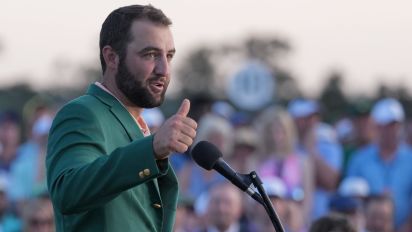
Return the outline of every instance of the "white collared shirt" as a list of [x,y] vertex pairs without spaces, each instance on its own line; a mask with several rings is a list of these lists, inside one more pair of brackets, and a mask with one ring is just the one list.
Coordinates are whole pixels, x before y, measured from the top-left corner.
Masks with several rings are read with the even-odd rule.
[[121,101],[102,84],[99,82],[95,82],[94,84],[100,88],[114,97],[129,113],[134,120],[141,131],[142,133],[145,137],[151,135],[150,130],[147,125],[143,118],[144,117],[139,116],[137,119],[132,115]]

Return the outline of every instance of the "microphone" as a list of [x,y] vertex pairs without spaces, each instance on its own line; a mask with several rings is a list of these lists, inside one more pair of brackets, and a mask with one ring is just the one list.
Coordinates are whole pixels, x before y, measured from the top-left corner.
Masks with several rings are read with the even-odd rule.
[[261,196],[257,193],[249,186],[245,183],[241,176],[238,175],[222,158],[223,155],[217,147],[211,143],[206,141],[199,141],[193,149],[191,153],[194,160],[198,165],[207,170],[214,169],[240,189],[245,192],[249,195],[254,199],[263,205],[263,200]]

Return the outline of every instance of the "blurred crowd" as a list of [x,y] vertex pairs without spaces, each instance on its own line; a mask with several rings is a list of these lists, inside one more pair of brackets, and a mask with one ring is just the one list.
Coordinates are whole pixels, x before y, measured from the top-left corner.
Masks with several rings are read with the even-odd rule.
[[[322,119],[322,107],[316,100],[300,98],[291,101],[285,106],[273,105],[257,113],[241,112],[227,102],[222,101],[203,103],[193,101],[191,115],[198,123],[198,130],[194,144],[205,139],[214,144],[222,151],[223,157],[231,167],[239,173],[247,174],[255,170],[263,182],[264,187],[284,227],[286,232],[323,231],[333,231],[330,226],[340,226],[352,229],[341,231],[378,232],[403,232],[412,231],[412,123],[405,114],[403,106],[394,98],[385,98],[375,102],[359,101],[354,104],[349,112],[334,124],[325,123]],[[21,231],[54,231],[53,210],[47,192],[45,170],[45,160],[48,133],[56,110],[49,106],[39,104],[22,116],[10,111],[1,112],[0,119],[0,232]],[[259,232],[274,231],[273,226],[263,207],[238,189],[216,172],[202,169],[190,158],[190,150],[185,154],[172,154],[170,160],[179,179],[180,193],[174,232]],[[166,118],[159,108],[144,110],[143,116],[153,134]]]
[[[316,100],[300,98],[290,101],[286,106],[274,105],[254,114],[240,112],[227,102],[212,102],[209,107],[199,107],[201,112],[192,112],[199,125],[195,144],[199,141],[206,140],[217,146],[223,152],[223,157],[233,169],[242,174],[247,174],[255,170],[263,181],[263,185],[286,231],[294,232],[309,231],[346,231],[375,232],[412,231],[412,173],[411,124],[400,102],[392,98],[384,98],[374,102],[360,100],[354,103],[348,112],[332,125],[322,121],[322,107]],[[255,232],[275,231],[273,226],[263,207],[246,195],[242,193],[215,171],[207,171],[199,167],[190,159],[189,153],[171,156],[172,163],[179,177],[181,193],[175,232],[200,231],[214,232],[251,231]],[[351,228],[353,230],[335,230],[327,224],[339,226]],[[162,115],[160,111],[153,109],[146,113]]]
[[45,158],[46,154],[48,133],[54,116],[54,111],[46,105],[38,105],[32,108],[23,116],[11,111],[5,111],[0,114],[0,232],[15,232],[19,231],[42,232],[50,232],[54,231],[54,222],[52,205],[47,192],[45,168]]

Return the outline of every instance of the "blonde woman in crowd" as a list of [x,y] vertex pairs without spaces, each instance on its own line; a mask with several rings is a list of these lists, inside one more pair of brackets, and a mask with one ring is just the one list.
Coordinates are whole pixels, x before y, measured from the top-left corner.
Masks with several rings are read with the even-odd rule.
[[279,178],[285,183],[286,189],[286,195],[290,202],[289,207],[291,217],[284,219],[292,231],[301,231],[305,224],[309,222],[309,215],[312,205],[312,194],[314,186],[314,178],[311,161],[308,157],[300,154],[295,147],[297,138],[296,131],[293,121],[289,113],[281,108],[275,107],[271,107],[264,111],[257,121],[257,126],[262,136],[261,140],[263,143],[261,149],[261,164],[258,169],[259,174],[262,178],[275,177]]

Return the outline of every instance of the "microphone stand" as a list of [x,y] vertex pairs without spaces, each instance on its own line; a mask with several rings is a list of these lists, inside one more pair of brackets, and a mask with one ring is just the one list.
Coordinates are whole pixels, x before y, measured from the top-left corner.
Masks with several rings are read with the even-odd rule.
[[255,171],[252,171],[250,174],[246,175],[242,175],[243,179],[247,182],[251,183],[256,187],[260,194],[263,199],[263,202],[256,200],[263,205],[274,227],[276,232],[284,232],[284,229],[278,216],[271,202],[262,185],[263,183]]

